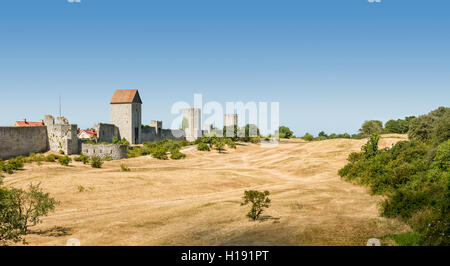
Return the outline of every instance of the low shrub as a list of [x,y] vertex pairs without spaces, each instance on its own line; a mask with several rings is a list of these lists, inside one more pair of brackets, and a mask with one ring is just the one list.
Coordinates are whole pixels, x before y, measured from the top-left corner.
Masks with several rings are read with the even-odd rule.
[[110,156],[108,155],[104,157],[103,160],[104,161],[111,161],[114,159]]
[[236,143],[231,139],[226,139],[225,138],[224,143],[230,148],[236,149]]
[[44,160],[47,162],[55,162],[58,158],[59,160],[59,156],[52,154],[50,154],[46,156]]
[[120,165],[122,171],[125,172],[129,172],[132,170],[130,168],[123,164]]
[[101,168],[103,164],[103,161],[101,157],[97,156],[92,156],[90,159],[90,164],[92,168]]
[[199,143],[197,147],[198,150],[201,151],[210,151],[210,146],[208,144],[204,143]]
[[152,157],[155,158],[162,160],[166,160],[168,159],[167,152],[168,152],[166,147],[161,146],[157,146],[159,147],[155,147],[152,151]]
[[84,164],[89,164],[90,160],[90,157],[85,155],[81,155],[77,157],[74,160],[78,162],[82,162]]
[[306,134],[301,138],[304,139],[306,141],[312,141],[314,140],[314,136],[308,133],[304,133]]
[[72,163],[72,159],[70,157],[66,156],[62,156],[58,158],[58,162],[59,164],[64,166],[68,166],[71,161]]
[[170,158],[176,160],[182,159],[186,157],[186,155],[182,153],[178,150],[174,150],[176,151],[172,151],[171,154]]

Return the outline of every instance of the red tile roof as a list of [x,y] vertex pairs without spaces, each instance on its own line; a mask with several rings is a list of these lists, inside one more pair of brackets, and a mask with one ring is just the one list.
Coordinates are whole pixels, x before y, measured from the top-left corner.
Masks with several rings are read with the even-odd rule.
[[80,130],[78,136],[83,132],[87,133],[89,135],[92,137],[99,135],[97,134],[99,133],[95,130]]
[[131,89],[133,90],[117,90],[115,91],[111,100],[111,103],[141,103],[142,105],[142,102],[138,92],[136,89]]
[[20,121],[16,121],[15,124],[16,126],[21,127],[38,126],[44,126],[44,122],[41,121],[37,122]]

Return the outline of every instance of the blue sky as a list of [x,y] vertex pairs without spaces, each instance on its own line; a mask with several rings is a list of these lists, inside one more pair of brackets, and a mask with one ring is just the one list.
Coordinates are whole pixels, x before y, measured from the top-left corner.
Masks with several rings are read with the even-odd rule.
[[143,100],[143,121],[147,124],[154,119],[163,120],[167,128],[175,116],[169,113],[172,104],[177,101],[193,101],[193,93],[202,93],[205,101],[280,101],[280,123],[289,126],[297,136],[308,132],[316,134],[322,130],[329,132],[356,132],[364,120],[373,119],[383,120],[426,113],[440,106],[450,106],[450,0],[383,0],[379,3],[370,3],[366,0],[162,0],[83,0],[79,3],[70,3],[66,0],[3,0],[0,4],[0,125],[9,125],[23,118],[38,120],[48,113],[57,115],[59,94],[63,100],[63,114],[72,122],[84,128],[91,127],[95,122],[109,122],[109,101],[115,89],[138,88]]

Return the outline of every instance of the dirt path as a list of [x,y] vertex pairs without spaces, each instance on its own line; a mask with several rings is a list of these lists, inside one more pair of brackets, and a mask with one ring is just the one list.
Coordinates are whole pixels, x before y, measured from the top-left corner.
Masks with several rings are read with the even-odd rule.
[[[254,144],[238,145],[236,150],[229,149],[223,154],[186,149],[187,159],[162,161],[146,157],[104,163],[103,169],[95,169],[76,163],[71,167],[63,167],[55,164],[27,165],[26,169],[5,178],[5,184],[17,187],[25,187],[31,182],[41,182],[42,186],[61,202],[56,211],[44,219],[44,223],[33,228],[35,233],[28,236],[27,241],[32,245],[64,245],[69,238],[78,238],[83,245],[364,245],[368,238],[405,231],[405,226],[395,221],[378,217],[377,204],[382,198],[370,196],[366,189],[343,181],[337,176],[337,170],[345,165],[347,155],[353,151],[358,151],[365,140],[348,140],[341,139],[307,143],[294,140],[284,141],[276,147],[264,147]],[[263,221],[251,222],[245,216],[248,208],[239,206],[244,191],[249,189],[270,190],[273,204],[265,213]],[[399,135],[389,135],[381,139],[380,146],[389,146],[406,137]],[[120,172],[122,162],[131,168],[132,172]],[[79,192],[78,186],[84,187],[86,192]]]

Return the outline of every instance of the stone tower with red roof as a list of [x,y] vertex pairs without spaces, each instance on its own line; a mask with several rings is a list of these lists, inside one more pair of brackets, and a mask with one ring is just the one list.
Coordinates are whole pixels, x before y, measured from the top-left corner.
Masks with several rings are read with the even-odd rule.
[[122,139],[124,138],[132,144],[140,144],[142,139],[141,132],[142,117],[141,110],[142,101],[139,95],[139,90],[133,89],[131,90],[117,90],[115,91],[110,103],[110,122],[116,126],[119,130],[120,136]]

